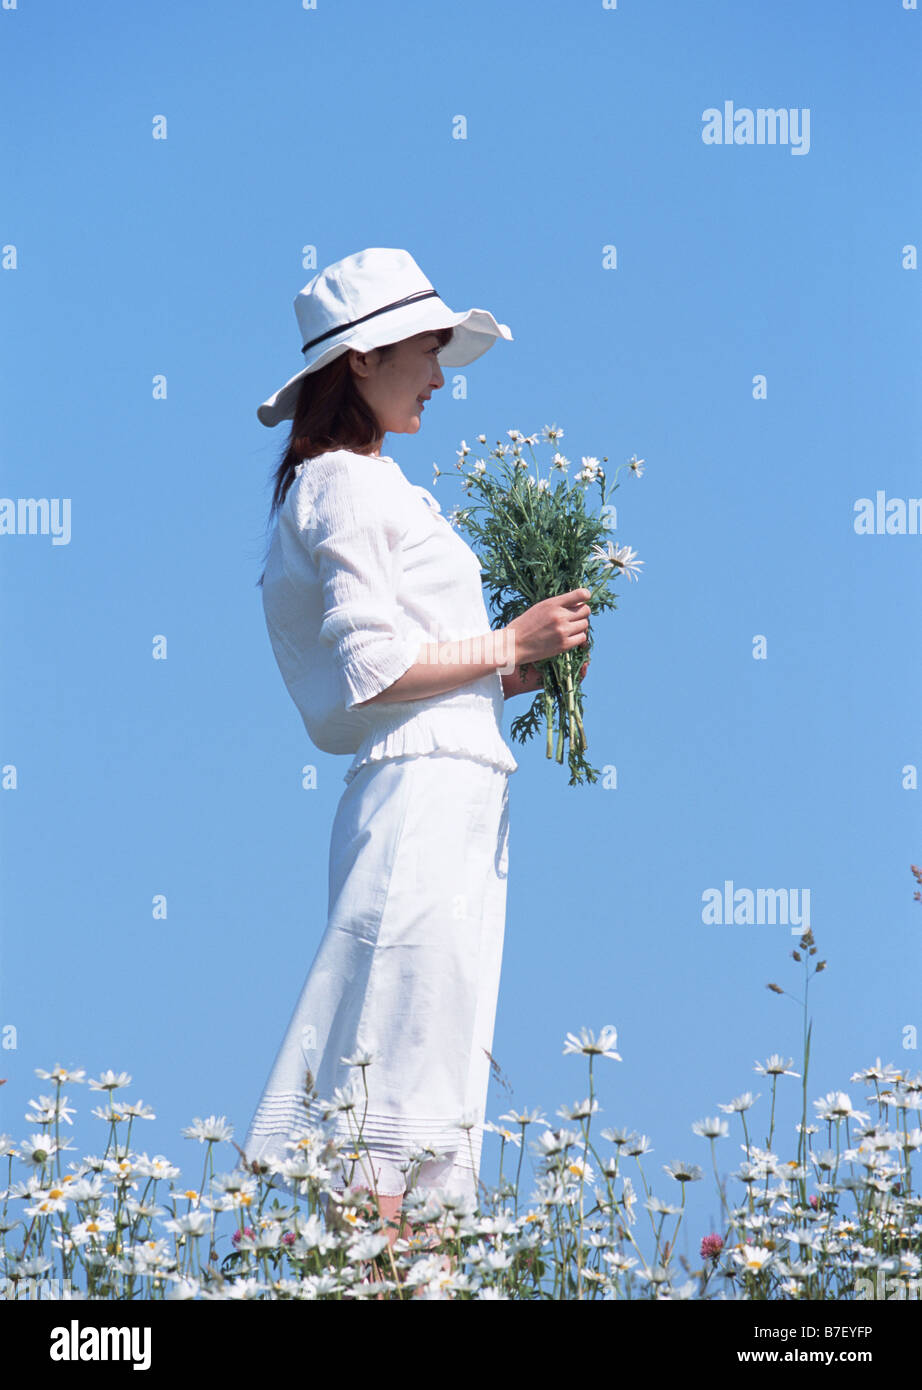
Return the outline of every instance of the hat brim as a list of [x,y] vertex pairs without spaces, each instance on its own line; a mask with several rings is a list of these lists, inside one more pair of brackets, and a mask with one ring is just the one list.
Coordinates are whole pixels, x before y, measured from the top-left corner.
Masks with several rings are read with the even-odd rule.
[[439,360],[442,365],[452,367],[466,365],[483,355],[499,337],[511,341],[513,337],[507,325],[498,322],[489,311],[476,308],[456,313],[449,310],[440,299],[434,298],[423,307],[407,306],[407,310],[397,311],[373,328],[374,323],[357,325],[337,339],[258,407],[256,416],[264,426],[271,427],[293,418],[301,385],[305,377],[319,370],[348,350],[369,351],[382,344],[380,330],[388,322],[386,342],[397,342],[429,330],[452,327],[454,331],[451,341],[440,351]]

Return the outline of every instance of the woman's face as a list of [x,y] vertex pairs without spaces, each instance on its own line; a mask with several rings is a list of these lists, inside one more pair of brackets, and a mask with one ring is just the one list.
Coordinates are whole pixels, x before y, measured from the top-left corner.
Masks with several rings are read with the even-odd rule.
[[439,340],[435,332],[425,332],[398,342],[389,353],[383,356],[378,348],[363,354],[351,349],[349,355],[357,389],[373,411],[383,433],[416,433],[419,429],[425,400],[444,385],[444,377],[438,362]]

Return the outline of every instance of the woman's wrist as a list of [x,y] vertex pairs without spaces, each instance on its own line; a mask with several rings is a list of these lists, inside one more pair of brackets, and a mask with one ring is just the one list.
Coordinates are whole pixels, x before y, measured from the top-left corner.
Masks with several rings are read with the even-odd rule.
[[523,666],[517,663],[510,673],[501,675],[505,699],[524,693],[533,693],[543,687],[543,675],[533,663],[524,663],[524,676],[522,672]]

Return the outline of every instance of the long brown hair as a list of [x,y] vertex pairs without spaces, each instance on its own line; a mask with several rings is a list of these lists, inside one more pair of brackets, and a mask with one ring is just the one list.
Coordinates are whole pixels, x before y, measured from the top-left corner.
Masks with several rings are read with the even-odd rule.
[[[273,475],[274,485],[268,523],[270,529],[293,481],[297,464],[328,451],[341,448],[362,452],[381,439],[383,433],[373,411],[358,391],[347,350],[317,372],[306,375],[301,384],[288,439]],[[452,339],[454,330],[449,327],[434,331],[442,347]],[[393,351],[397,343],[380,346],[378,350],[384,358]],[[262,585],[264,570],[256,584]]]

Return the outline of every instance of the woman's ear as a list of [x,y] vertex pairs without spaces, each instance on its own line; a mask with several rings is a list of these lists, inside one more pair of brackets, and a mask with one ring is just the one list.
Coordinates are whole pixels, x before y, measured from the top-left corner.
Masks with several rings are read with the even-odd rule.
[[355,375],[364,378],[368,377],[370,369],[368,361],[368,354],[354,349],[349,349],[346,354],[350,367]]

